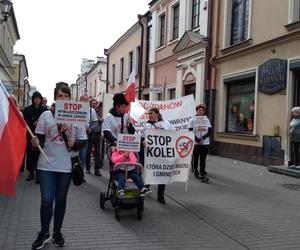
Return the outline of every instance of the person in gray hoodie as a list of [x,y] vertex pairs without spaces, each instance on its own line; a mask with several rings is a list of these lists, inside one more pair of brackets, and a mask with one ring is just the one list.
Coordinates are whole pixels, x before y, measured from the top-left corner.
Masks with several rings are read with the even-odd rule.
[[289,129],[290,140],[292,144],[292,148],[294,155],[294,165],[289,167],[294,168],[295,168],[300,170],[300,161],[299,157],[300,141],[300,107],[294,107],[292,110],[293,119],[292,120],[290,124],[290,131]]

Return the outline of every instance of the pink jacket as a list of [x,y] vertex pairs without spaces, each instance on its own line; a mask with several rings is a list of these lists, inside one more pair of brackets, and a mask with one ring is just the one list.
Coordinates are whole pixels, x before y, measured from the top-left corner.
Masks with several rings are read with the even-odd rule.
[[[137,158],[134,153],[130,152],[129,153],[129,157],[125,157],[123,153],[121,153],[116,149],[118,148],[114,148],[112,152],[111,160],[114,164],[124,162],[128,162],[137,163]],[[130,171],[134,169],[136,167],[132,166],[128,166],[128,171]],[[125,166],[120,166],[119,168],[123,170],[125,170]]]

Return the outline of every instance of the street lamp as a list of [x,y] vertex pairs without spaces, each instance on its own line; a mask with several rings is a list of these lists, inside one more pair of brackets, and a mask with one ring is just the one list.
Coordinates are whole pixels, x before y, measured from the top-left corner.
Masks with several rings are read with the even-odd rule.
[[2,23],[7,21],[9,16],[10,16],[11,12],[12,5],[13,5],[11,1],[12,0],[2,0],[1,2],[0,0],[1,8],[1,14],[3,17],[2,21],[1,19],[0,22]]

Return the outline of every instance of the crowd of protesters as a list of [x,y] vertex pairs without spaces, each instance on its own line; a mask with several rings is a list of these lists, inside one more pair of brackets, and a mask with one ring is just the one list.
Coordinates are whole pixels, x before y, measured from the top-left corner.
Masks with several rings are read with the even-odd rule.
[[[54,217],[54,223],[52,239],[57,247],[65,246],[65,240],[61,230],[66,209],[66,204],[67,196],[71,179],[72,163],[74,157],[78,157],[82,166],[85,170],[85,174],[91,174],[91,160],[94,155],[95,160],[94,171],[95,176],[102,176],[100,170],[103,166],[104,148],[104,138],[107,143],[106,147],[116,146],[118,135],[123,133],[134,134],[135,130],[126,111],[128,106],[128,102],[123,94],[115,94],[113,98],[113,107],[103,120],[103,110],[102,103],[98,103],[96,99],[91,99],[87,96],[81,96],[80,101],[89,103],[90,108],[86,125],[80,127],[57,124],[54,118],[55,108],[55,103],[50,107],[47,106],[47,99],[38,92],[35,92],[32,97],[32,104],[23,110],[23,115],[29,127],[35,134],[35,138],[27,137],[27,148],[24,162],[29,173],[26,181],[34,181],[40,184],[41,196],[41,206],[40,213],[41,229],[36,240],[33,242],[32,249],[41,249],[50,238],[49,228],[52,217]],[[210,122],[205,115],[205,105],[200,105],[196,107],[196,115],[191,121],[188,129],[193,132],[195,136],[195,143],[192,164],[195,178],[204,182],[208,181],[205,169],[205,163],[209,145],[210,127],[199,130],[195,124],[196,116],[200,116],[205,116],[210,126]],[[144,137],[146,129],[155,129],[174,130],[173,125],[163,118],[158,109],[152,108],[148,113],[149,119],[145,124],[142,131],[142,139],[141,148],[138,156],[140,164],[144,164]],[[61,82],[56,84],[54,95],[54,100],[70,100],[71,96],[70,89],[66,83]],[[166,202],[164,195],[166,185],[158,185],[157,200],[164,205]],[[46,163],[45,159],[39,155],[38,146],[42,147],[50,163]],[[144,193],[150,191],[150,186],[144,186],[143,182],[139,181],[141,189]],[[200,156],[200,177],[199,175],[198,166]],[[55,205],[53,210],[53,204],[55,200]]]

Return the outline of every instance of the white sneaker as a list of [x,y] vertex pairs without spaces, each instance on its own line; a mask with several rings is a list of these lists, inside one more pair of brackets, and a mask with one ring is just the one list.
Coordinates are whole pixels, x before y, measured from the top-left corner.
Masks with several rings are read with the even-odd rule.
[[119,199],[123,199],[125,197],[125,193],[124,190],[120,190],[118,191]]

